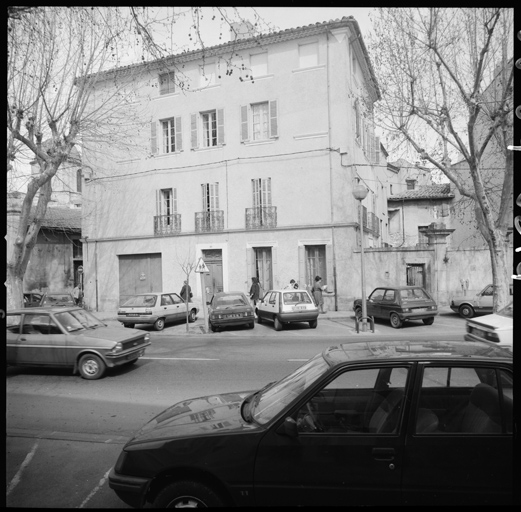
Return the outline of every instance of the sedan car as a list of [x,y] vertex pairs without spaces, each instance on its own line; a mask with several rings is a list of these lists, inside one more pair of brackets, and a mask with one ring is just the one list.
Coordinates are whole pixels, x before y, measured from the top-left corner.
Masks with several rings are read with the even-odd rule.
[[[167,322],[177,321],[186,319],[186,305],[184,301],[178,294],[170,292],[162,292],[160,293],[146,293],[134,295],[126,299],[118,309],[117,320],[122,323],[125,327],[132,328],[137,324],[152,324],[157,331],[163,330]],[[188,321],[193,322],[196,320],[199,307],[190,300],[188,303]]]
[[481,342],[370,341],[356,342],[328,348],[287,376],[258,390],[218,394],[182,401],[165,410],[148,423],[127,442],[109,476],[109,485],[126,504],[136,507],[233,506],[430,505],[492,505],[513,503],[513,432],[517,430],[513,413],[513,356],[505,350]]
[[42,297],[42,293],[38,293],[31,292],[27,293],[24,293],[23,296],[24,303],[24,307],[37,307],[41,305]]
[[478,319],[467,320],[465,339],[469,341],[484,341],[491,342],[507,349],[513,351],[513,302],[495,314],[487,315],[483,316]]
[[24,293],[24,307],[41,307],[45,306],[49,307],[56,306],[75,306],[76,303],[72,295],[69,291],[55,291],[57,292],[33,293]]
[[128,331],[120,327],[109,327],[86,310],[78,307],[38,307],[7,311],[7,348],[6,353],[8,365],[19,366],[56,367],[71,368],[74,374],[78,372],[83,378],[92,380],[101,378],[108,368],[134,362],[145,353],[145,348],[150,345],[149,334],[138,330]]
[[[415,286],[402,286],[400,287],[379,287],[374,289],[369,296],[366,302],[367,310],[367,315],[371,317],[389,320],[393,328],[400,328],[405,321],[422,319],[424,324],[429,325],[433,324],[434,318],[438,313],[437,304],[425,289]],[[353,304],[353,310],[359,319],[362,315],[362,303],[361,299],[356,299]]]
[[253,309],[248,299],[244,293],[239,291],[233,292],[219,292],[213,295],[212,299],[208,304],[209,325],[211,330],[215,332],[224,327],[245,325],[249,328],[254,328],[254,314]]
[[308,322],[312,329],[317,327],[319,312],[309,293],[305,290],[270,290],[264,296],[262,300],[258,302],[256,309],[257,319],[258,323],[265,321],[273,322],[275,330],[280,331],[285,324],[300,322]]
[[[468,297],[456,297],[451,299],[450,308],[454,311],[459,313],[463,318],[471,318],[478,314],[491,314],[493,311],[493,298],[494,286],[490,283],[476,295]],[[513,292],[512,286],[510,288],[510,296]]]

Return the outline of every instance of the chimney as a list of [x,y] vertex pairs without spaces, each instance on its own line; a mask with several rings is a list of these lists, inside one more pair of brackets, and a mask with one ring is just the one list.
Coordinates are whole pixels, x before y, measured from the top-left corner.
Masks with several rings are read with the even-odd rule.
[[246,39],[253,37],[253,25],[248,21],[243,21],[241,22],[235,22],[231,23],[230,30],[230,41]]

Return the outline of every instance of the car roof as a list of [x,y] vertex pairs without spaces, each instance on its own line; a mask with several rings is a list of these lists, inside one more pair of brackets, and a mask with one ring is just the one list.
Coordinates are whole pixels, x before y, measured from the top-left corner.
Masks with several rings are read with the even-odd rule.
[[45,306],[41,307],[29,307],[19,308],[7,311],[7,314],[15,314],[32,313],[61,312],[73,310],[79,310],[84,308],[77,306]]
[[372,362],[390,360],[415,360],[476,358],[489,360],[494,359],[506,359],[512,362],[512,354],[500,347],[496,347],[488,343],[481,342],[455,341],[388,341],[384,342],[374,341],[364,341],[329,347],[321,353],[330,366],[334,366],[348,362]]
[[286,289],[275,289],[269,290],[265,293],[272,292],[281,292],[292,293],[300,291],[302,291],[306,292],[308,290],[301,288],[296,289],[290,288]]
[[407,285],[398,286],[386,285],[380,285],[382,286],[377,286],[373,289],[385,288],[383,289],[403,290],[414,289],[420,288],[425,290],[425,288],[419,285]]
[[238,294],[243,295],[246,293],[242,291],[229,291],[227,292],[218,292],[214,294],[214,297],[226,296],[227,295]]

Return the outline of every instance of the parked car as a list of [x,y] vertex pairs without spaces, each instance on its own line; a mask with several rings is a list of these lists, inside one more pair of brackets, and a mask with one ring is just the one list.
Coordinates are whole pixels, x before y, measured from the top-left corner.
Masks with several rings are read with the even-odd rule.
[[300,322],[308,322],[311,328],[317,328],[319,311],[309,293],[305,290],[296,289],[298,290],[271,290],[266,293],[261,301],[257,303],[256,311],[258,324],[264,321],[273,322],[275,330],[280,331],[285,324]]
[[109,327],[89,312],[79,307],[44,307],[18,309],[7,312],[7,348],[6,353],[8,365],[19,366],[42,366],[72,368],[74,374],[78,372],[83,378],[92,380],[101,378],[105,374],[106,369],[128,363],[133,363],[145,353],[145,348],[150,345],[149,334],[138,330],[128,331],[120,327]]
[[[176,321],[184,320],[186,317],[186,304],[178,294],[170,292],[162,293],[146,293],[134,295],[126,299],[118,309],[117,320],[122,323],[125,327],[134,328],[136,324],[152,324],[156,330],[160,331],[164,329],[166,323]],[[188,317],[188,322],[195,322],[199,308],[190,298],[188,305],[189,312]]]
[[[459,313],[463,318],[471,318],[477,314],[491,314],[493,311],[493,296],[494,286],[490,284],[474,296],[466,297],[455,297],[451,299],[450,308],[454,311]],[[510,286],[510,296],[513,293],[512,286]]]
[[45,306],[49,307],[56,306],[75,306],[76,303],[72,295],[69,291],[54,291],[56,292],[34,293],[24,293],[24,307],[41,307]]
[[513,504],[513,432],[517,430],[513,416],[513,358],[511,353],[482,342],[366,341],[330,347],[284,378],[259,390],[219,394],[182,401],[165,410],[149,422],[127,442],[109,476],[109,485],[126,504],[136,507],[231,506],[434,505],[484,505]]
[[493,343],[513,351],[513,301],[507,306],[499,310],[496,314],[486,315],[476,319],[467,321],[466,328],[465,340],[472,341],[484,341]]
[[224,327],[245,325],[249,328],[254,328],[254,312],[249,300],[243,292],[237,291],[219,292],[214,294],[208,305],[209,326],[212,331],[215,332]]
[[[399,287],[379,287],[374,289],[366,300],[367,311],[367,315],[373,317],[390,321],[392,327],[399,328],[402,326],[404,321],[415,320],[423,320],[424,324],[429,325],[433,324],[434,318],[438,313],[437,304],[424,288],[415,286],[403,286]],[[361,299],[356,299],[353,304],[353,310],[359,319],[362,315],[362,303]]]

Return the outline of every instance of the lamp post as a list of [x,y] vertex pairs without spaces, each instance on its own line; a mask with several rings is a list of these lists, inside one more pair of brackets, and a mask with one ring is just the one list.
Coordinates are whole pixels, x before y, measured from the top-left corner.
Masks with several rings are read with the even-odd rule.
[[366,323],[367,311],[365,289],[365,280],[364,257],[364,231],[363,227],[362,204],[363,199],[367,196],[368,192],[367,188],[360,184],[357,184],[353,189],[352,194],[359,203],[358,207],[359,211],[360,242],[361,244],[361,277],[362,299],[362,321],[361,328],[362,332],[367,332],[367,325]]

